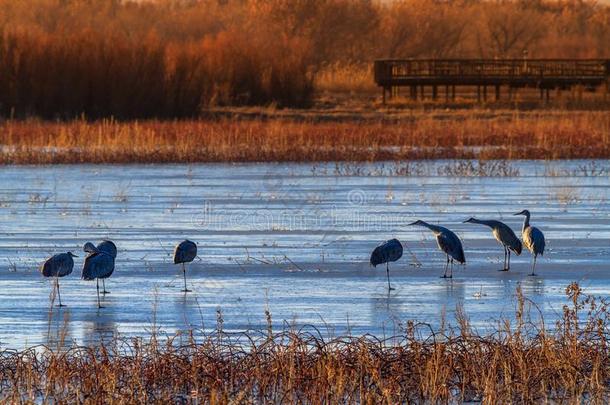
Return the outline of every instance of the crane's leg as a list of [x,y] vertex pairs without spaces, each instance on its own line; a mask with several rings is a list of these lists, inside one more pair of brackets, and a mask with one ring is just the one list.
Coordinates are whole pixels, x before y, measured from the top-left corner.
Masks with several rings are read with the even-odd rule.
[[510,270],[510,266],[511,252],[508,248],[507,250],[508,256],[508,266],[506,270],[508,271]]
[[61,300],[60,290],[59,281],[59,277],[56,277],[56,286],[58,295],[59,303],[58,307],[62,307],[65,305],[62,305]]
[[452,257],[450,267],[451,267],[450,272],[449,278],[452,278],[453,272],[453,268],[454,260]]
[[182,263],[183,276],[184,280],[184,290],[181,291],[184,292],[189,292],[192,291],[187,289],[186,276],[185,267],[185,263]]
[[536,275],[535,273],[535,269],[537,257],[537,254],[535,254],[534,257],[532,271],[531,276],[535,276]]
[[100,295],[99,288],[99,279],[96,279],[96,286],[97,294],[98,308],[104,308],[101,306],[100,299],[99,293]]
[[504,248],[504,266],[502,270],[502,271],[506,271],[508,270],[507,265],[507,249],[505,245]]
[[447,254],[447,259],[444,273],[442,277],[440,278],[447,278],[447,272],[449,265],[450,259],[449,261],[449,257]]
[[102,279],[103,285],[103,289],[102,293],[103,295],[107,294],[111,293],[110,292],[106,290],[105,285],[105,279]]
[[389,292],[390,291],[395,289],[391,287],[389,273],[389,265],[386,261],[386,270],[387,274],[388,288]]

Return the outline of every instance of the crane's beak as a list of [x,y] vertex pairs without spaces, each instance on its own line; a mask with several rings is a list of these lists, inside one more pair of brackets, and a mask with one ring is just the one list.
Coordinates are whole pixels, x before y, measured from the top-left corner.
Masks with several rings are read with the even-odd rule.
[[515,216],[520,215],[524,215],[524,212],[523,211],[513,214]]
[[462,222],[465,223],[471,223],[474,218],[470,218],[464,221]]
[[407,224],[407,226],[419,225],[418,224],[417,222],[419,221],[416,221],[414,222]]

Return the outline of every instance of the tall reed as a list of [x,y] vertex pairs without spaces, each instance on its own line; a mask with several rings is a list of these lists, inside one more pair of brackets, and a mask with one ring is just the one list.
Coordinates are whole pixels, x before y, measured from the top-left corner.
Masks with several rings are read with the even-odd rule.
[[566,300],[561,317],[553,324],[547,324],[530,301],[517,288],[514,318],[498,320],[494,332],[478,334],[470,326],[467,314],[458,307],[453,329],[435,330],[430,325],[407,322],[398,336],[383,339],[370,335],[359,337],[330,337],[310,326],[300,329],[229,334],[222,331],[222,314],[217,329],[209,333],[196,332],[164,341],[155,335],[147,341],[140,338],[120,339],[93,347],[74,346],[63,349],[36,347],[21,351],[0,350],[0,400],[15,403],[29,402],[158,403],[174,402],[227,404],[232,403],[445,403],[461,402],[502,403],[604,403],[608,401],[610,390],[610,366],[608,301],[585,295],[577,283],[566,287]]
[[114,120],[53,122],[35,120],[23,121],[7,121],[0,124],[0,163],[8,164],[27,163],[83,163],[216,162],[276,161],[364,161],[453,158],[478,159],[533,159],[610,158],[610,116],[603,112],[572,112],[509,114],[467,111],[436,115],[425,113],[409,113],[390,122],[377,119],[321,122],[314,117],[301,120],[276,118],[268,119],[218,119],[208,120],[119,122]]

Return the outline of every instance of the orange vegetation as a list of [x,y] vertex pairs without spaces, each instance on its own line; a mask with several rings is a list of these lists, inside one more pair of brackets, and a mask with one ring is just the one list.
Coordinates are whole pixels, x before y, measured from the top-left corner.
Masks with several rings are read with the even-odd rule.
[[606,112],[568,112],[491,113],[468,110],[463,112],[411,113],[397,116],[394,121],[317,121],[311,117],[305,120],[285,119],[216,119],[212,120],[119,122],[110,120],[90,122],[80,120],[67,122],[23,121],[6,121],[0,125],[1,163],[82,163],[192,162],[297,161],[366,161],[400,159],[465,158],[486,159],[610,158],[610,115]]
[[[0,115],[7,117],[56,119],[93,118],[141,118],[196,117],[209,105],[250,105],[307,106],[311,104],[317,74],[326,83],[346,66],[369,66],[372,59],[379,57],[520,57],[523,50],[528,48],[530,57],[609,57],[610,29],[610,7],[587,0],[484,1],[454,0],[443,1],[409,0],[374,2],[358,0],[161,0],[143,1],[95,0],[0,0]],[[367,87],[368,75],[361,69],[362,74],[339,82],[336,87],[357,90]]]

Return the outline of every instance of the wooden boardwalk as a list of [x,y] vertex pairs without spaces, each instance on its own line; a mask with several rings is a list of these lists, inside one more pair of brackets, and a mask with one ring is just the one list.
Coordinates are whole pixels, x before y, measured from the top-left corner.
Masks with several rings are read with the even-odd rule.
[[549,91],[553,89],[560,91],[579,87],[588,90],[594,90],[603,86],[607,95],[610,81],[610,59],[523,59],[408,59],[402,60],[390,59],[376,60],[374,65],[375,81],[383,90],[383,100],[386,101],[386,93],[390,96],[397,94],[399,87],[409,87],[411,99],[417,99],[419,91],[421,97],[424,93],[424,86],[431,87],[433,100],[438,97],[439,87],[444,86],[446,99],[455,99],[455,86],[476,86],[478,101],[486,100],[488,87],[495,89],[495,99],[500,100],[501,86],[507,86],[510,99],[518,88],[540,88],[540,99],[549,98]]

